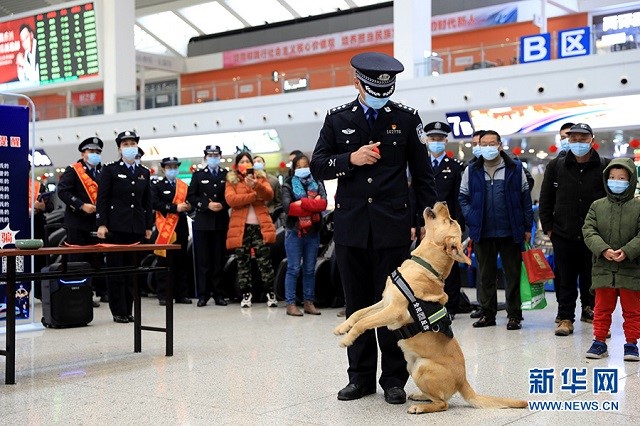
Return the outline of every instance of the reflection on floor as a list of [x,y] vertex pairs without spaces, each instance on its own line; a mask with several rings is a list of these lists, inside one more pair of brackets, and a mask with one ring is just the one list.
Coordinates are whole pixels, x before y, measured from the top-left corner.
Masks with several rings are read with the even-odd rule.
[[[550,304],[544,311],[526,312],[522,331],[507,331],[505,311],[499,312],[498,327],[472,329],[469,315],[458,315],[454,322],[454,331],[464,351],[470,383],[479,393],[520,398],[532,401],[585,401],[593,409],[596,401],[602,410],[605,401],[618,402],[618,411],[565,411],[580,406],[566,404],[563,411],[532,411],[528,409],[484,410],[470,408],[458,395],[454,397],[448,412],[414,416],[405,413],[409,405],[389,405],[384,402],[382,391],[356,401],[342,402],[336,399],[336,392],[347,383],[345,350],[339,348],[331,330],[342,320],[336,317],[337,309],[324,309],[321,316],[286,317],[282,301],[279,308],[267,308],[263,303],[242,311],[237,303],[226,307],[178,305],[175,310],[175,356],[165,358],[163,334],[143,332],[143,353],[133,354],[133,324],[114,324],[105,303],[95,310],[95,319],[89,327],[19,334],[17,342],[17,385],[0,385],[0,415],[3,424],[246,424],[386,425],[428,421],[438,425],[562,424],[583,426],[597,421],[602,424],[640,424],[640,364],[623,361],[623,339],[619,309],[614,315],[608,359],[588,360],[583,356],[591,343],[591,325],[577,322],[575,333],[568,337],[553,336],[556,307],[553,293],[547,293]],[[618,393],[594,392],[593,368],[612,368],[617,370]],[[529,369],[553,369],[553,382],[550,395],[529,394],[531,383]],[[585,389],[574,393],[562,389],[564,368],[587,371]],[[143,325],[162,324],[163,312],[154,299],[143,299]],[[411,380],[406,388],[408,392],[417,390]],[[473,301],[475,291],[467,290]],[[4,335],[0,335],[0,343],[4,346]],[[4,383],[4,372],[0,372],[0,380]]]

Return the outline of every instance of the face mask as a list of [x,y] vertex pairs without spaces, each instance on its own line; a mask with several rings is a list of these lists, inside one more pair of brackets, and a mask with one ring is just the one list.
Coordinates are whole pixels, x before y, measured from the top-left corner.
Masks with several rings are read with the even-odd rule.
[[136,147],[125,147],[127,148],[122,148],[121,153],[122,151],[122,157],[127,160],[134,160],[136,156],[138,153],[138,148]]
[[254,163],[254,170],[263,170],[264,168],[264,163],[261,163],[257,162],[259,163]]
[[585,155],[589,152],[591,147],[589,143],[575,142],[574,143],[570,143],[570,148],[574,155],[578,157],[581,157]]
[[493,160],[498,157],[499,153],[498,147],[492,146],[488,146],[484,147],[481,147],[481,154],[484,159],[489,161]]
[[607,185],[610,191],[614,194],[620,194],[624,192],[629,186],[629,181],[615,180],[610,179],[607,181]]
[[101,154],[97,153],[90,153],[88,154],[87,163],[94,167],[101,163]]
[[567,152],[570,150],[570,142],[569,144],[568,138],[565,138],[560,140],[561,148],[562,151]]
[[387,102],[388,102],[390,98],[389,97],[383,98],[377,98],[372,96],[367,93],[365,93],[365,104],[372,108],[378,110],[385,106]]
[[435,154],[438,154],[445,150],[445,143],[443,142],[428,142],[428,146],[430,151]]
[[472,151],[473,155],[477,158],[480,158],[481,156],[481,147],[478,145],[472,147]]
[[175,180],[178,175],[179,170],[177,169],[166,169],[165,172],[165,176],[170,180]]
[[207,163],[210,168],[215,168],[219,166],[220,162],[220,158],[218,157],[206,157],[206,159]]
[[310,170],[307,166],[307,168],[299,168],[294,171],[295,176],[299,178],[305,178],[309,176],[310,174]]

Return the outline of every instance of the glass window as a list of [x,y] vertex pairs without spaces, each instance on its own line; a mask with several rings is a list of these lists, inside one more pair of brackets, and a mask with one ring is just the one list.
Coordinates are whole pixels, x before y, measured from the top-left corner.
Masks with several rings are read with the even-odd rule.
[[174,13],[169,11],[156,14],[139,17],[136,21],[156,37],[161,40],[180,54],[186,57],[187,51],[187,47],[189,39],[199,35],[197,31]]
[[210,2],[194,6],[178,9],[178,12],[191,22],[205,34],[213,34],[243,28],[244,24],[218,2]]
[[169,50],[161,43],[137,25],[134,25],[134,39],[135,49],[139,51],[156,54],[167,55],[175,56],[175,54]]
[[269,23],[291,20],[295,17],[276,0],[262,0],[258,1],[236,0],[224,0],[226,4],[236,12],[252,26],[257,26]]
[[349,5],[343,0],[324,0],[320,1],[300,0],[286,0],[287,3],[302,17],[312,16],[334,12],[338,10],[346,10],[350,9]]

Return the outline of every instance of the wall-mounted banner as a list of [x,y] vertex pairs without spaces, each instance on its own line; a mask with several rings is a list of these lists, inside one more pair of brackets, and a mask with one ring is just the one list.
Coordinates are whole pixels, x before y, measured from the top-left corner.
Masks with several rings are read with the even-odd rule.
[[[29,108],[22,106],[0,105],[0,249],[13,248],[15,239],[25,239],[31,236],[28,204],[29,192],[29,163],[28,159],[29,145]],[[8,297],[16,297],[16,320],[29,320],[29,294],[31,289],[29,282],[18,282],[16,288],[16,294]],[[0,322],[4,322],[6,318],[6,296],[5,283],[0,281]],[[17,272],[30,271],[30,258],[19,256],[17,260]],[[2,271],[6,273],[6,257],[2,257]],[[27,321],[17,321],[18,325]]]

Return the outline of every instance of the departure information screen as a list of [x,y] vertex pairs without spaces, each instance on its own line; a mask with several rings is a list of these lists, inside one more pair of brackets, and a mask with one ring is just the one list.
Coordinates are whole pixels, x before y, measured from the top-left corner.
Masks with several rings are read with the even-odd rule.
[[39,13],[33,16],[0,22],[0,89],[9,89],[38,86],[61,82],[66,82],[88,77],[97,76],[99,72],[99,57],[95,10],[93,2],[89,2]]

